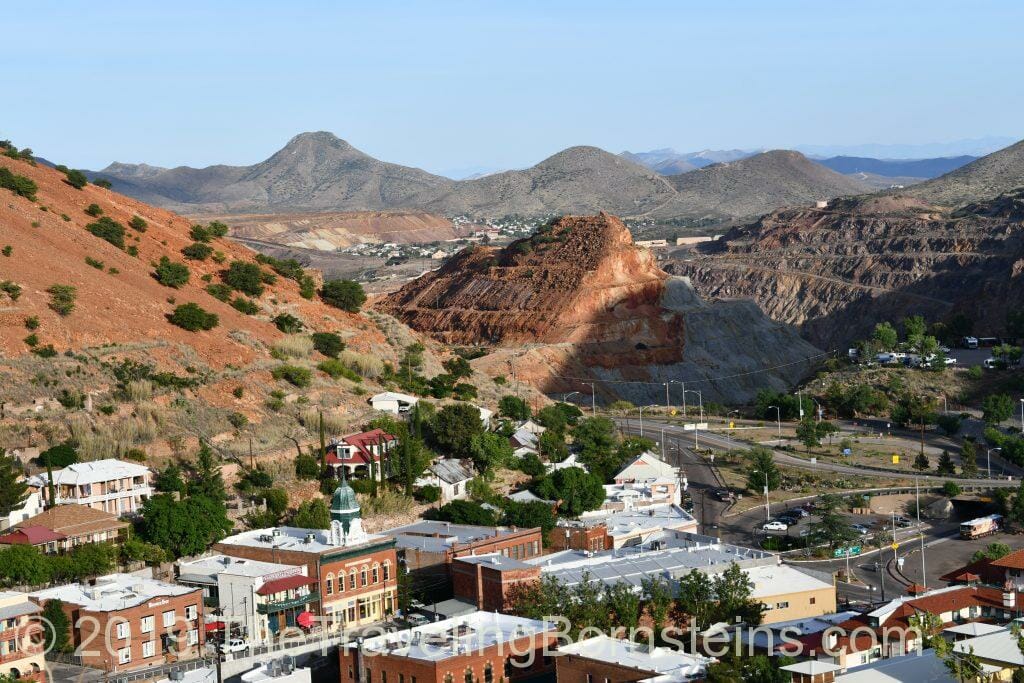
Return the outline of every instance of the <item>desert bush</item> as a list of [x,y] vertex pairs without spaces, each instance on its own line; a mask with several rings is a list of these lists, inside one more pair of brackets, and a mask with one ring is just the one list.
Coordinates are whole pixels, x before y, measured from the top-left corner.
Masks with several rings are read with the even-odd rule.
[[123,249],[125,245],[124,239],[125,229],[121,224],[106,216],[102,216],[95,222],[87,224],[85,228],[95,236],[100,238],[119,248]]
[[9,296],[12,301],[17,301],[22,292],[22,287],[14,282],[7,280],[3,281],[0,281],[0,290]]
[[129,227],[139,232],[145,232],[148,227],[147,221],[140,216],[134,215],[129,222]]
[[88,183],[88,179],[82,171],[73,169],[67,172],[65,181],[70,185],[76,189],[81,189]]
[[297,387],[304,388],[310,385],[312,377],[311,371],[307,368],[299,366],[285,364],[277,367],[272,370],[272,376],[277,380],[284,380]]
[[334,280],[325,282],[321,290],[321,297],[325,303],[353,313],[358,312],[366,299],[366,295],[361,284],[351,280]]
[[228,286],[222,283],[214,283],[206,286],[205,291],[212,296],[220,301],[227,302],[230,298],[233,290]]
[[384,370],[384,363],[378,357],[349,350],[346,349],[340,353],[338,359],[348,367],[361,375],[362,377],[370,379],[380,377]]
[[173,324],[189,331],[208,330],[212,329],[219,324],[219,319],[217,315],[206,311],[196,304],[191,302],[176,307],[174,311],[169,317],[169,321]]
[[331,358],[337,358],[341,351],[345,350],[345,344],[339,335],[328,332],[316,332],[311,335],[314,348],[322,354]]
[[177,289],[183,286],[189,281],[190,273],[188,267],[184,264],[172,262],[167,256],[162,256],[153,274],[154,278],[162,285]]
[[187,259],[194,260],[203,261],[210,257],[213,252],[213,248],[207,244],[200,242],[195,242],[190,245],[183,248],[181,252]]
[[333,379],[344,378],[348,379],[354,382],[361,382],[362,378],[357,372],[349,368],[339,359],[330,358],[318,364],[317,368],[329,376]]
[[8,168],[0,166],[0,187],[10,190],[15,194],[26,198],[31,201],[35,201],[38,188],[37,184],[28,177],[13,173]]
[[50,296],[49,307],[60,315],[65,316],[69,315],[74,309],[77,295],[75,286],[54,284],[46,290]]
[[103,261],[98,260],[88,256],[85,259],[85,263],[90,266],[96,269],[102,270],[104,267]]
[[224,282],[236,290],[251,296],[260,296],[264,290],[264,274],[262,270],[257,264],[241,261],[233,261],[223,276]]
[[240,312],[247,315],[255,315],[259,313],[261,309],[257,303],[250,299],[243,297],[237,297],[231,302],[231,306]]
[[313,349],[313,343],[311,339],[307,337],[298,335],[284,337],[273,344],[273,348],[278,351],[282,357],[303,358],[308,357],[311,353]]
[[92,217],[97,217],[101,216],[104,212],[102,208],[96,203],[92,203],[84,210],[86,214]]
[[304,324],[299,318],[287,313],[281,313],[273,318],[272,321],[279,330],[287,334],[294,334],[299,332],[304,328]]

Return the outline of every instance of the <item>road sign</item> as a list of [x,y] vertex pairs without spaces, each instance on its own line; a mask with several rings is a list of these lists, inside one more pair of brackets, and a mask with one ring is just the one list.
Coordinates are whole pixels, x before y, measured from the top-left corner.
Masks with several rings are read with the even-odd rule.
[[730,421],[729,424],[729,429],[733,429],[735,428],[735,424],[734,421]]
[[812,465],[816,464],[817,460],[817,458],[816,457],[812,457],[810,460],[810,462]]
[[898,454],[892,454],[892,464],[899,464],[900,462],[900,455]]
[[852,454],[852,449],[850,448],[844,448],[843,451],[843,455],[844,455],[848,456]]
[[891,545],[891,547],[893,550],[897,550],[899,548],[899,544],[897,542],[893,542]]

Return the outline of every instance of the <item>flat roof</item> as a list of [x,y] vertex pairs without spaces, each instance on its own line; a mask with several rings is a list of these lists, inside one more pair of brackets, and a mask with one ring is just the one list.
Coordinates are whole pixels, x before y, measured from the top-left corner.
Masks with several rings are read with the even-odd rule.
[[336,545],[330,542],[327,530],[280,526],[276,527],[246,531],[223,539],[217,542],[226,545],[230,545],[321,554],[333,551],[349,550],[387,539],[382,535],[367,535],[366,541],[357,545],[347,546]]
[[463,562],[476,565],[483,565],[496,568],[503,570],[520,569],[530,569],[536,566],[520,560],[508,557],[500,553],[489,553],[487,554],[466,556],[455,558],[454,561],[459,562]]
[[811,571],[799,569],[790,565],[779,564],[770,566],[763,566],[744,568],[745,572],[754,584],[751,597],[757,599],[785,594],[796,593],[835,587],[833,581],[817,577]]
[[610,663],[644,672],[649,672],[659,674],[642,680],[660,683],[671,683],[687,681],[702,676],[711,660],[705,657],[661,647],[651,649],[645,644],[601,635],[558,648],[559,653],[576,655],[598,661]]
[[552,576],[565,585],[574,585],[582,582],[585,574],[592,580],[611,585],[624,581],[639,588],[644,578],[656,577],[676,579],[696,569],[712,572],[722,571],[735,561],[742,566],[768,563],[775,567],[778,557],[765,551],[721,543],[718,539],[685,532],[659,532],[657,542],[662,544],[659,550],[653,541],[640,545],[599,552],[568,550],[525,560],[530,564],[540,566],[543,574]]
[[179,561],[178,566],[180,580],[202,583],[216,583],[218,574],[227,574],[255,578],[267,577],[279,574],[283,576],[295,572],[297,566],[253,560],[234,557],[222,554],[217,554],[211,556],[189,561]]
[[455,545],[465,545],[480,541],[508,536],[528,529],[512,529],[508,527],[491,527],[454,524],[447,522],[431,520],[422,520],[412,524],[387,530],[383,533],[395,537],[398,547],[424,550],[432,552],[442,552]]
[[472,613],[393,633],[389,633],[364,640],[361,646],[363,652],[381,656],[400,657],[429,662],[439,662],[471,652],[478,652],[490,646],[553,630],[553,625],[547,622],[508,615],[496,612],[477,612]]
[[[697,523],[695,518],[678,506],[670,504],[650,506],[639,510],[617,511],[591,511],[580,516],[580,523],[587,527],[603,524],[607,525],[609,536],[622,536],[634,534],[638,531],[684,526]],[[574,526],[570,523],[564,526]]]
[[[78,485],[103,482],[115,479],[142,476],[151,471],[147,466],[115,459],[104,459],[94,461],[75,463],[64,468],[53,472],[53,480],[56,485]],[[46,484],[46,478],[38,474],[35,478],[42,482],[42,486]]]
[[851,669],[846,673],[837,675],[835,679],[836,683],[903,683],[910,681],[917,683],[952,683],[956,680],[951,676],[943,660],[936,656],[934,650],[929,649],[916,653],[882,659]]
[[86,585],[75,583],[63,585],[30,593],[29,596],[40,601],[59,599],[64,602],[78,605],[87,610],[106,612],[115,611],[137,606],[156,598],[183,596],[199,589],[189,586],[184,586],[128,574],[112,574],[96,578],[96,585]]

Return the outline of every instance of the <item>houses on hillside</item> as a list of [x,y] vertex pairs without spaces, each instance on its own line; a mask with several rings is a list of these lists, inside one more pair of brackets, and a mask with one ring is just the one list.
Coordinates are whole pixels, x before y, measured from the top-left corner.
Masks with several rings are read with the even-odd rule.
[[93,461],[75,463],[52,473],[54,500],[50,498],[51,488],[46,472],[32,477],[28,481],[29,485],[40,494],[45,506],[68,504],[86,506],[120,516],[137,513],[145,500],[153,495],[151,470],[144,465],[115,459],[104,459]]

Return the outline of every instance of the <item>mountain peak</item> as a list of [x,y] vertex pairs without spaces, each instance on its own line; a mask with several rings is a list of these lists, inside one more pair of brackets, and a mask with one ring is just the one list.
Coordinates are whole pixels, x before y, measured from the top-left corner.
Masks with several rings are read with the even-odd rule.
[[285,146],[279,151],[285,151],[294,150],[300,148],[308,148],[329,147],[345,151],[353,150],[358,151],[346,141],[340,138],[328,131],[310,131],[298,134],[291,138]]

